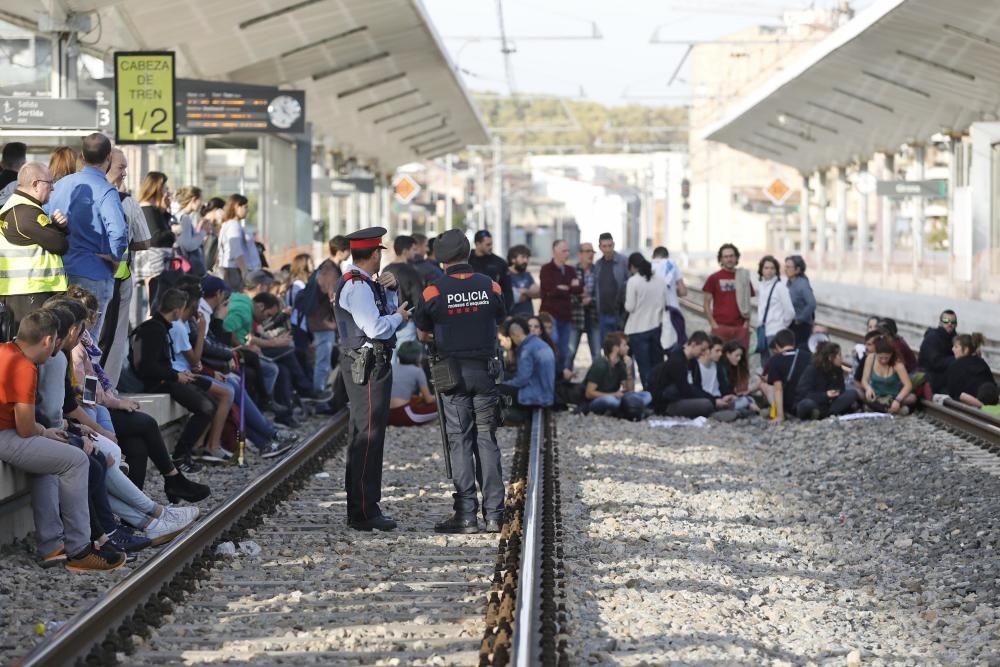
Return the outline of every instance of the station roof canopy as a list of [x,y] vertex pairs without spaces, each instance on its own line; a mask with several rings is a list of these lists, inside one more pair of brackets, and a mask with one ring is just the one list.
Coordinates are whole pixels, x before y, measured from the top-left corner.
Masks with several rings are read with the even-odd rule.
[[938,132],[964,132],[972,122],[995,115],[1000,107],[1000,2],[977,0],[879,0],[731,108],[722,119],[704,130],[703,139],[725,143],[740,151],[796,167],[804,173],[835,165],[845,165],[906,143],[925,141]]
[[[325,135],[345,154],[378,163],[379,169],[390,170],[401,164],[459,150],[466,145],[488,143],[486,128],[447,54],[420,0],[54,0],[52,4],[74,13],[98,12],[101,29],[80,39],[86,42],[98,34],[96,47],[109,56],[112,50],[176,50],[179,76],[305,89],[307,120],[313,124],[315,134]],[[0,0],[0,19],[23,18],[25,24],[36,25],[44,2],[34,6],[18,0]]]

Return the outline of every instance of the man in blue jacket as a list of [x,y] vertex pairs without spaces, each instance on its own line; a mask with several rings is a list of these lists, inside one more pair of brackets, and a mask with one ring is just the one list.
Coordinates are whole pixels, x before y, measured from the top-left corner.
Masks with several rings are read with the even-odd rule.
[[517,351],[517,369],[514,377],[506,381],[504,385],[516,389],[517,408],[545,407],[554,404],[556,371],[554,352],[549,345],[536,336],[529,333],[529,327],[526,319],[519,317],[513,319],[508,325],[508,334]]
[[101,331],[108,305],[114,293],[114,273],[126,250],[128,242],[127,225],[118,193],[106,176],[111,163],[112,143],[104,134],[92,133],[82,140],[82,154],[85,165],[81,171],[65,176],[55,184],[46,209],[49,214],[57,210],[64,211],[69,221],[69,249],[62,258],[69,283],[79,285],[94,293],[98,300],[98,319],[90,330],[91,336],[97,341]]

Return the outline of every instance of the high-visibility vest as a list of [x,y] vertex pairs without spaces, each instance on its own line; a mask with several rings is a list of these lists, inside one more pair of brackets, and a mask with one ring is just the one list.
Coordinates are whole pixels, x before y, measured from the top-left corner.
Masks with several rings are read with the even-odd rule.
[[[64,265],[61,257],[45,250],[38,244],[20,246],[9,242],[1,232],[0,234],[0,295],[4,296],[66,291],[68,286]],[[37,209],[38,213],[37,221],[42,227],[52,223],[39,204],[15,192],[0,210],[0,218],[15,206],[24,205]],[[0,219],[0,232],[6,231],[8,223]]]

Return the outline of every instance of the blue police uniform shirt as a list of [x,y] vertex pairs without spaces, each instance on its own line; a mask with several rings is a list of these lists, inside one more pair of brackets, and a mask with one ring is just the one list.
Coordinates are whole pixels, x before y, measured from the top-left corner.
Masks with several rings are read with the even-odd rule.
[[[386,307],[390,314],[380,315],[371,287],[363,281],[351,281],[350,272],[356,270],[371,281],[372,277],[369,273],[353,265],[345,267],[343,279],[344,283],[338,298],[338,306],[351,314],[355,324],[367,338],[374,340],[389,340],[402,322],[402,316],[394,312],[398,307],[396,290],[386,290]],[[371,347],[371,343],[367,342],[361,347]]]

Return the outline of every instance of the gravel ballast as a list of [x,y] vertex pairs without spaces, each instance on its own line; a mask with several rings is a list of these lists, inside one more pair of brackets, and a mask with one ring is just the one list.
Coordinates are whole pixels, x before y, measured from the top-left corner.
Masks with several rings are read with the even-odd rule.
[[996,618],[1000,589],[1000,561],[995,553],[1000,537],[1000,480],[970,462],[968,444],[918,418],[771,425],[762,420],[697,428],[654,429],[647,424],[563,414],[559,423],[563,478],[564,547],[570,617],[569,652],[575,664],[1000,664],[1000,624]]

